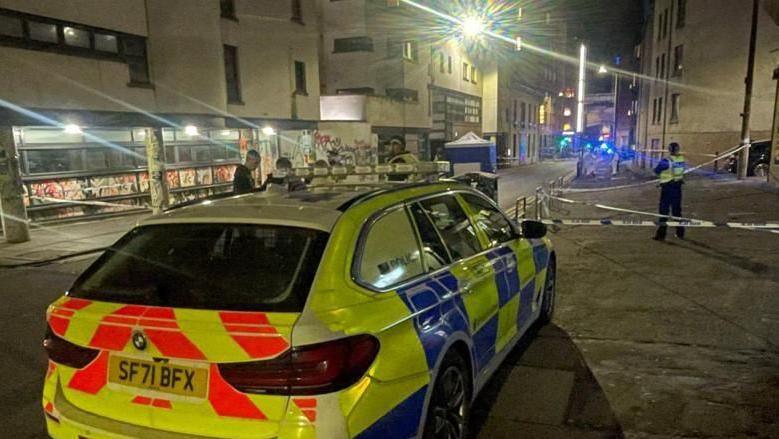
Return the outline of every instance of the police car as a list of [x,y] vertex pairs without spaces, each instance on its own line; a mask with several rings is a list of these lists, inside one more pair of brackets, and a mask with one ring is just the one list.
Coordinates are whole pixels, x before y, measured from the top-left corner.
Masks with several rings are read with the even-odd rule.
[[463,438],[466,432],[471,402],[514,345],[535,321],[552,318],[555,287],[555,255],[542,223],[513,224],[487,197],[467,186],[444,181],[377,187],[338,187],[290,192],[255,193],[203,201],[150,218],[131,230],[88,268],[66,294],[47,308],[48,331],[43,342],[50,358],[42,400],[49,435],[54,438],[154,437],[287,438]]

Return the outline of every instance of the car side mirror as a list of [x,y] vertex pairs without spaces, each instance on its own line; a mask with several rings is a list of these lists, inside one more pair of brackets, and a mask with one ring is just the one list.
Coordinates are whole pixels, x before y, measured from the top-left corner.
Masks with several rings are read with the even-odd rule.
[[520,223],[520,231],[523,238],[532,239],[539,239],[545,237],[547,233],[547,228],[545,224],[539,221],[529,220],[525,220]]

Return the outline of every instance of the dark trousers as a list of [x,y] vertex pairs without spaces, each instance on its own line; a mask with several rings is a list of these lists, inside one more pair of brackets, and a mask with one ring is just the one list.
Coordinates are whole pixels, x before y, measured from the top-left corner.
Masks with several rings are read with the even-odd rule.
[[[659,206],[659,214],[664,215],[671,215],[675,217],[681,217],[682,213],[682,182],[670,182],[661,185],[661,194]],[[665,239],[667,232],[667,226],[661,225],[657,228],[656,239]],[[685,231],[684,227],[676,227],[676,236],[683,238]],[[665,223],[668,218],[661,218],[659,222]]]

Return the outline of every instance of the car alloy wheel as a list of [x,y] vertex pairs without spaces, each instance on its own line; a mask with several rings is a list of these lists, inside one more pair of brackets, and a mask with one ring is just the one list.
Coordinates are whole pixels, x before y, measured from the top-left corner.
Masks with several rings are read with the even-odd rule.
[[464,362],[460,356],[454,352],[450,352],[442,363],[440,375],[436,380],[431,398],[424,434],[424,439],[464,439],[466,436],[468,417],[470,409],[470,382]]

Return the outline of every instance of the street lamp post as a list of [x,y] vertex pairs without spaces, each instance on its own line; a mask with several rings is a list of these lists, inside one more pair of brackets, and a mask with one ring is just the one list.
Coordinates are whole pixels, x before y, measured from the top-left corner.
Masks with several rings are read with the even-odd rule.
[[777,87],[775,101],[773,126],[772,131],[772,146],[770,151],[769,164],[769,174],[768,176],[769,182],[775,186],[779,187],[779,47],[771,52],[774,58],[775,69],[773,75],[773,79],[777,81]]
[[749,152],[751,140],[750,135],[751,104],[754,78],[754,70],[757,35],[759,7],[759,0],[754,0],[753,3],[751,27],[748,59],[747,74],[745,82],[745,90],[744,109],[742,115],[742,120],[741,143],[742,147],[738,161],[737,178],[742,179],[747,178]]
[[[613,70],[612,74],[613,84],[613,93],[612,91],[614,109],[613,118],[610,135],[616,149],[617,138],[618,106],[618,101],[619,73],[617,70]],[[600,74],[604,74],[608,73],[608,68],[604,65],[600,65],[598,72]]]
[[581,143],[581,137],[584,130],[584,101],[586,73],[587,51],[587,47],[581,43],[579,57],[579,71],[577,97],[577,110],[576,121],[575,142],[574,146],[579,148],[579,160],[577,166],[577,176],[581,176],[583,172],[583,157],[584,159],[583,149]]

